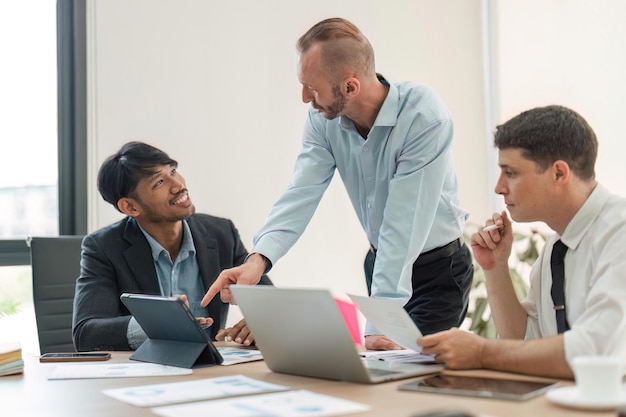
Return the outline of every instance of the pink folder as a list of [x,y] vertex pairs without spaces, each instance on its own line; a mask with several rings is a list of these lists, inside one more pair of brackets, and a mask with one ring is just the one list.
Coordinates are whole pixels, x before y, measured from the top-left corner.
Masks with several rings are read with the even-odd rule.
[[353,303],[345,301],[335,298],[335,301],[338,306],[355,344],[363,345],[363,341],[360,328],[359,321],[357,315],[357,311],[356,307]]

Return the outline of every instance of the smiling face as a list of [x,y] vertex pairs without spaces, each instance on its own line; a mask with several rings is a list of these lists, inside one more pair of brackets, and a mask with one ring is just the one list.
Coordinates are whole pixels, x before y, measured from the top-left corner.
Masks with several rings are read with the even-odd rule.
[[132,196],[127,199],[133,203],[135,210],[132,215],[140,222],[158,223],[177,222],[187,218],[194,214],[195,208],[185,186],[185,180],[178,172],[176,166],[164,165],[154,166],[154,174],[143,178],[139,181]]
[[553,171],[551,166],[542,173],[536,163],[523,157],[522,152],[520,148],[499,149],[499,164],[501,172],[495,187],[495,192],[503,196],[507,208],[513,220],[520,222],[545,221],[554,209],[551,198],[553,197]]

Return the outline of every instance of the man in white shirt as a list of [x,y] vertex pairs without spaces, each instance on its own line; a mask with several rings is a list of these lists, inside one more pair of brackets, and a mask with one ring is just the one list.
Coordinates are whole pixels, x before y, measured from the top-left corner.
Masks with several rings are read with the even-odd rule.
[[[560,106],[548,106],[525,111],[497,128],[494,142],[499,151],[499,165],[502,170],[494,191],[503,196],[511,219],[522,222],[543,221],[556,232],[547,242],[531,271],[529,292],[525,301],[519,303],[512,286],[508,263],[513,241],[512,225],[505,211],[487,220],[486,225],[494,224],[499,228],[488,231],[480,230],[472,236],[472,249],[476,260],[485,272],[490,305],[500,339],[486,339],[457,329],[441,332],[418,339],[425,353],[436,354],[436,359],[450,369],[485,368],[564,378],[573,377],[571,363],[579,355],[607,355],[619,357],[626,363],[626,306],[626,199],[613,195],[595,180],[594,166],[597,154],[597,139],[592,129],[578,113]],[[564,303],[554,302],[551,295],[553,282],[551,261],[552,249],[559,241],[565,245],[564,272]],[[557,329],[557,315],[563,312],[565,330]]]

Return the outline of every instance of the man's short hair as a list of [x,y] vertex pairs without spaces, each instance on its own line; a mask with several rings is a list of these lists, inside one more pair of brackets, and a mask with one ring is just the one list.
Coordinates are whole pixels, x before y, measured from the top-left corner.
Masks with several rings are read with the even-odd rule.
[[178,163],[161,150],[145,143],[137,141],[133,141],[127,143],[116,153],[107,158],[101,166],[98,175],[98,189],[104,200],[110,203],[119,211],[117,204],[120,199],[126,197],[132,197],[137,185],[141,179],[156,174],[155,166],[166,165],[177,167]]
[[494,144],[498,149],[519,148],[525,158],[535,162],[540,170],[544,171],[557,160],[564,160],[579,178],[586,180],[595,178],[595,165],[598,149],[598,143],[594,131],[582,116],[569,108],[557,105],[534,108],[521,113],[503,124],[496,127]]
[[375,74],[375,60],[373,48],[369,41],[353,22],[337,17],[323,20],[317,23],[298,39],[296,46],[297,51],[301,54],[305,53],[315,44],[322,43],[321,54],[321,63],[327,78],[332,83],[338,83],[345,76],[344,70],[356,71],[362,75]]

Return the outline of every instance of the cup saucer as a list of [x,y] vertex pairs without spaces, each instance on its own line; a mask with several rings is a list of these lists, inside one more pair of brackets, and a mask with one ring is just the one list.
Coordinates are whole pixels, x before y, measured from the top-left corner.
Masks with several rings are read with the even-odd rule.
[[602,401],[602,402],[583,399],[578,388],[575,386],[568,386],[566,387],[556,388],[551,390],[546,393],[546,398],[552,402],[566,407],[593,410],[608,410],[617,408],[622,406],[626,406],[626,391],[622,391],[620,398],[614,401]]

